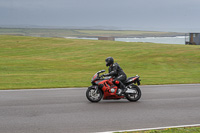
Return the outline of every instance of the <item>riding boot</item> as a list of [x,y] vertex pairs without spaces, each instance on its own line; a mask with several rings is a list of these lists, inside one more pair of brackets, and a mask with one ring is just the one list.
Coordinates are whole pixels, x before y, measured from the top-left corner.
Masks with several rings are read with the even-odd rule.
[[124,93],[125,93],[126,89],[126,88],[122,82],[120,80],[120,87],[121,91],[118,91],[118,95],[120,95]]
[[125,93],[126,89],[125,85],[122,83],[121,82],[120,88],[122,89],[122,93]]

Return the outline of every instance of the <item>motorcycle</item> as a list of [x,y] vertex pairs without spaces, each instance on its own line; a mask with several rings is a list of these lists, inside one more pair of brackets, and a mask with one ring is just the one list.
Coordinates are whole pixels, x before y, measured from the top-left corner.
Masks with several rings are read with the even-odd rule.
[[[132,102],[136,102],[137,101],[141,98],[141,93],[142,95],[140,88],[138,87],[140,84],[140,76],[137,75],[133,77],[129,77],[124,83],[126,90],[122,95],[118,95],[119,87],[113,83],[114,78],[110,76],[106,77],[105,78],[102,74],[100,77],[100,74],[105,72],[105,70],[100,70],[102,71],[98,71],[93,77],[91,81],[92,85],[93,86],[88,87],[86,94],[87,99],[92,102],[99,102],[103,97],[103,100],[110,100],[112,99],[117,100],[122,99],[126,99]],[[137,86],[136,84],[137,82]]]

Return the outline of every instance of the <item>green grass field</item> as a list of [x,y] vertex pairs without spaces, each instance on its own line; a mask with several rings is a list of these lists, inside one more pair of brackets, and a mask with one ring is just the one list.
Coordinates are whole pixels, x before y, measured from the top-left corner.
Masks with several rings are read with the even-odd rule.
[[200,127],[186,127],[184,128],[172,128],[160,130],[156,130],[142,131],[127,132],[123,132],[125,133],[199,133],[200,131]]
[[155,44],[151,43],[118,42],[112,41],[84,40],[73,39],[53,38],[26,37],[24,36],[12,36],[2,35],[0,38],[0,89],[44,88],[73,87],[82,87],[89,86],[92,76],[98,71],[102,69],[108,69],[105,65],[105,58],[109,56],[114,57],[116,62],[118,62],[128,76],[140,75],[142,80],[141,83],[146,85],[155,84],[177,84],[196,83],[200,83],[200,46],[180,45]]

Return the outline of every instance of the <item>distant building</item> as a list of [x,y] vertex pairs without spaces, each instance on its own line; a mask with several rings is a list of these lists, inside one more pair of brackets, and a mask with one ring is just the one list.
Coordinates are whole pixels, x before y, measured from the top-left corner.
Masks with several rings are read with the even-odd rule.
[[113,37],[98,37],[98,40],[106,40],[115,41],[115,38]]
[[196,45],[200,45],[200,33],[189,33],[189,39],[185,41],[185,44]]

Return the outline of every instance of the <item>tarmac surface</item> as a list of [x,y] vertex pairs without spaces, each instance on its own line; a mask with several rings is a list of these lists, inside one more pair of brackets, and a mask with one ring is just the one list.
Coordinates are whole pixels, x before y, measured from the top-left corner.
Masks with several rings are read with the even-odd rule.
[[137,102],[130,102],[126,99],[118,100],[103,100],[98,103],[92,103],[87,100],[85,93],[87,88],[66,88],[54,89],[8,90],[0,90],[0,133],[78,133],[99,132],[136,129],[160,127],[196,124],[200,124],[200,84],[188,84],[182,85],[150,85],[140,86],[142,93],[141,99]]

